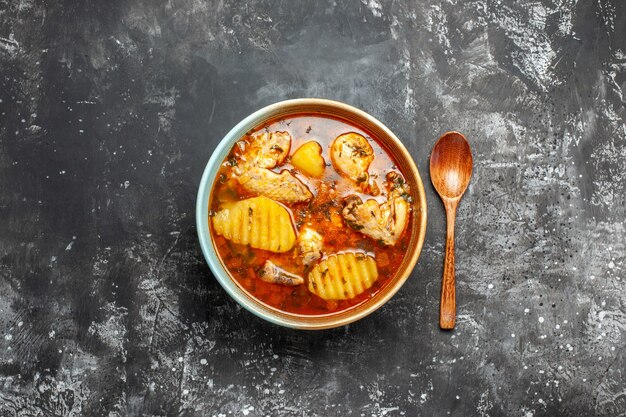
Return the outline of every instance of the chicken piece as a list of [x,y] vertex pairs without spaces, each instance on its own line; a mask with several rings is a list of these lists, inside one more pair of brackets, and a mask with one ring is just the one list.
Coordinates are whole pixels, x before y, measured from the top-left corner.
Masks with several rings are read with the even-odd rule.
[[373,196],[377,196],[380,195],[380,189],[377,182],[370,176],[370,177],[367,184],[360,184],[362,190],[366,193]]
[[247,191],[255,193],[283,203],[293,203],[309,201],[313,196],[308,187],[292,174],[288,171],[284,170],[279,174],[269,170],[252,166],[248,166],[239,170],[239,174],[237,180]]
[[258,278],[265,282],[290,286],[296,286],[304,283],[304,279],[297,275],[289,272],[280,267],[268,259],[263,266],[257,271]]
[[387,176],[386,187],[388,191],[387,201],[381,204],[372,199],[363,202],[360,197],[354,195],[349,197],[342,212],[343,218],[350,227],[371,238],[380,241],[386,245],[394,245],[402,234],[408,223],[411,199],[408,186],[400,175],[391,171]]
[[289,154],[291,143],[291,135],[287,132],[263,132],[238,143],[239,149],[239,158],[242,164],[244,165],[270,169],[282,164]]
[[369,177],[367,170],[374,158],[374,153],[373,149],[365,137],[357,133],[351,132],[339,136],[331,143],[330,155],[333,166],[340,174],[354,181],[361,186],[367,186]]
[[265,132],[238,142],[238,153],[239,163],[235,164],[233,171],[237,181],[248,191],[259,194],[274,200],[286,203],[296,203],[310,200],[313,196],[305,184],[289,172],[285,170],[278,174],[269,170],[282,163],[288,156],[291,144],[291,136],[286,132]]
[[298,246],[299,254],[303,257],[301,258],[303,266],[307,266],[320,258],[323,244],[323,238],[319,233],[312,229],[305,227],[300,232],[298,236]]

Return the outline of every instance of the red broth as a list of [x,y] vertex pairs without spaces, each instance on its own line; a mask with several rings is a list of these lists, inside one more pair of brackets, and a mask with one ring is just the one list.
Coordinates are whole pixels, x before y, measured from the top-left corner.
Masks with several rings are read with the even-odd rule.
[[[386,193],[382,185],[388,172],[393,171],[404,177],[389,154],[368,132],[341,119],[317,115],[301,114],[270,122],[253,131],[248,136],[264,130],[271,132],[288,132],[292,139],[290,151],[291,156],[303,143],[314,140],[322,146],[322,153],[326,166],[323,176],[318,179],[308,177],[299,172],[290,162],[290,157],[281,165],[272,170],[278,173],[286,168],[307,186],[315,197],[309,202],[282,205],[290,211],[294,226],[298,232],[305,225],[324,236],[322,260],[329,255],[348,251],[364,253],[374,257],[378,270],[378,279],[369,289],[354,298],[346,300],[325,300],[310,292],[307,285],[307,275],[315,263],[305,268],[297,259],[299,255],[296,247],[285,253],[274,253],[234,243],[217,234],[209,221],[215,248],[224,266],[236,283],[249,294],[266,304],[284,312],[305,315],[320,315],[346,310],[363,302],[375,295],[395,274],[408,248],[413,219],[412,214],[414,203],[410,203],[409,220],[402,235],[394,245],[387,246],[350,228],[343,219],[341,214],[344,204],[343,198],[338,199],[329,195],[332,188],[342,198],[353,194],[359,195],[363,201],[373,198],[380,203],[386,200]],[[375,153],[375,157],[368,170],[380,186],[381,194],[375,197],[361,192],[352,181],[339,175],[332,166],[329,151],[331,144],[336,137],[347,132],[356,132],[367,138]],[[230,161],[236,157],[235,145],[221,167],[212,191],[209,217],[220,209],[220,202],[226,200],[241,200],[257,196],[229,180],[234,174]],[[268,259],[287,270],[304,278],[305,284],[293,287],[264,282],[257,277],[257,272]]]

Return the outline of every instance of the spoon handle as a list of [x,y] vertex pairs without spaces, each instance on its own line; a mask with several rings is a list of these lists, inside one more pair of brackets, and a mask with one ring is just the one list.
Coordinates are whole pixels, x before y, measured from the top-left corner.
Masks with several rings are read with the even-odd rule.
[[453,329],[455,325],[456,311],[455,286],[455,258],[454,231],[457,202],[453,201],[446,201],[445,204],[447,223],[446,247],[442,283],[440,305],[440,325],[441,329]]

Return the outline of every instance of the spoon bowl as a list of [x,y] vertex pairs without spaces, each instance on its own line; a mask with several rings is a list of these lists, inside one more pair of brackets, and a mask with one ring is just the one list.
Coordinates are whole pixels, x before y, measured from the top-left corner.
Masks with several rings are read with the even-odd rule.
[[437,141],[431,154],[430,165],[430,174],[433,185],[440,196],[445,207],[447,220],[446,249],[443,274],[440,307],[440,328],[445,329],[453,329],[455,325],[456,311],[454,249],[454,229],[457,206],[471,179],[473,159],[469,144],[463,135],[458,132],[447,132]]
[[460,198],[466,190],[471,178],[472,170],[472,156],[469,144],[463,135],[458,132],[447,132],[438,140],[433,149],[430,161],[430,168],[431,180],[439,195],[446,198]]

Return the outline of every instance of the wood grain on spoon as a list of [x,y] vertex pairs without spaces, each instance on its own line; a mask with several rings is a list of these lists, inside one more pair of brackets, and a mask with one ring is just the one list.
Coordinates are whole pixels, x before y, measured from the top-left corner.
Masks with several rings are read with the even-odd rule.
[[469,144],[463,135],[458,132],[447,132],[438,140],[433,149],[430,161],[430,172],[431,180],[436,190],[442,199],[446,212],[447,223],[446,248],[442,284],[440,307],[440,328],[445,329],[454,329],[456,314],[456,307],[454,253],[454,229],[457,206],[470,181],[472,170],[472,156]]

